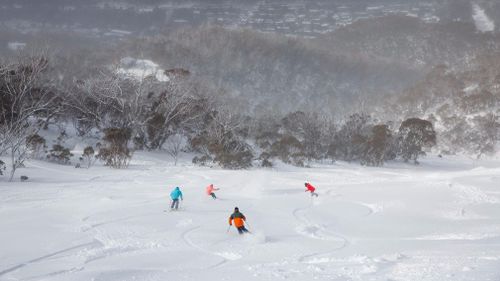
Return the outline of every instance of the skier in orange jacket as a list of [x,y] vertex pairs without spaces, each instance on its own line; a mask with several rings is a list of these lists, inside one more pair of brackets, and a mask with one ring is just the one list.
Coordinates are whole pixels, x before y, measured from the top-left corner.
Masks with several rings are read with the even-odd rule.
[[308,190],[311,194],[311,196],[315,196],[318,197],[318,195],[319,194],[315,193],[315,189],[317,189],[309,183],[306,182],[305,185],[306,189],[305,192],[308,192]]
[[214,190],[219,190],[218,188],[214,188],[213,184],[209,184],[211,185],[207,186],[206,191],[207,195],[213,196],[212,197],[213,199],[217,199],[216,194],[215,196]]
[[239,212],[239,208],[237,207],[235,207],[234,211],[229,218],[229,225],[232,226],[232,223],[234,220],[234,224],[237,229],[239,234],[243,234],[247,232],[249,232],[245,227],[244,222],[246,221],[246,217],[241,213]]

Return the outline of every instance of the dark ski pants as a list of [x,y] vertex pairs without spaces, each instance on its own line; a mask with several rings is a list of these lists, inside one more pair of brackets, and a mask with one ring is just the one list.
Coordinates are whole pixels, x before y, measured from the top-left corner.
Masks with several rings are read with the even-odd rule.
[[313,196],[318,197],[318,194],[314,192],[311,192],[311,198]]
[[211,195],[213,199],[216,199],[217,198],[215,194],[215,193],[214,194],[213,192],[209,194]]
[[172,200],[171,209],[178,209],[179,203],[179,199],[174,199]]
[[241,227],[237,227],[238,233],[240,234],[244,234],[246,232],[250,232],[244,227],[246,226],[239,226]]

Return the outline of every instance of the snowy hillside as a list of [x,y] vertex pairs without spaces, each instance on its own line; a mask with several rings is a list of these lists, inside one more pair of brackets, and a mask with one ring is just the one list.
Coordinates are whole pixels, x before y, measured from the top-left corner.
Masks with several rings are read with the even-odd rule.
[[[498,186],[500,162],[434,158],[425,160],[417,167],[394,163],[384,168],[369,168],[341,163],[307,169],[282,166],[272,169],[259,169],[231,171],[192,166],[185,161],[173,167],[170,160],[158,154],[136,153],[128,170],[118,170],[97,166],[86,170],[31,160],[19,173],[30,177],[29,182],[0,182],[0,242],[0,280],[308,280],[500,280],[500,190]],[[246,215],[252,235],[239,236],[233,228],[227,233],[227,219],[236,205]],[[169,193],[174,186],[181,186],[185,197],[178,212],[168,212]],[[312,198],[304,192],[303,181],[309,181],[318,188],[319,198]],[[210,182],[221,189],[217,192],[220,200],[213,200],[203,192]]]

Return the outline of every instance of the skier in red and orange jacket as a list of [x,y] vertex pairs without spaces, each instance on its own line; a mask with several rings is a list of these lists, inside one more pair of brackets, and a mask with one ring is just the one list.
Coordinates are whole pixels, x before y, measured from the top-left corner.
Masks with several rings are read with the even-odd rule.
[[213,199],[217,199],[216,195],[215,195],[214,191],[219,190],[219,189],[214,187],[213,184],[210,184],[210,185],[206,187],[206,194],[212,196]]
[[315,196],[318,197],[318,195],[319,194],[315,193],[316,188],[309,183],[306,182],[305,185],[306,189],[305,192],[308,192],[308,190],[311,194],[311,196]]

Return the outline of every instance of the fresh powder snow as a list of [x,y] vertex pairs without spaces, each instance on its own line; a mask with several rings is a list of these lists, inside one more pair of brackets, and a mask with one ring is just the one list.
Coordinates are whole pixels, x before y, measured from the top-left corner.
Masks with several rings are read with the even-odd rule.
[[159,66],[159,65],[150,60],[144,59],[135,59],[130,57],[126,57],[120,60],[119,67],[116,72],[130,78],[136,79],[141,81],[146,78],[151,76],[157,79],[158,81],[165,82],[169,81],[169,78],[165,75],[163,70]]
[[[99,166],[83,169],[30,160],[18,173],[30,176],[27,182],[0,182],[0,280],[162,280],[455,280],[500,281],[500,162],[453,157],[423,159],[420,166],[393,162],[381,168],[372,168],[340,162],[330,165],[313,165],[312,169],[279,165],[272,169],[256,169],[234,171],[194,166],[184,159],[175,167],[169,158],[159,153],[136,153],[129,169],[120,170]],[[252,233],[240,236],[234,228],[228,228],[228,218],[236,205],[247,218],[247,226]],[[185,195],[179,211],[169,211],[169,193],[178,185]],[[305,180],[317,187],[318,197],[311,197],[303,188]],[[205,193],[205,187],[213,182],[219,199],[214,200]]]

